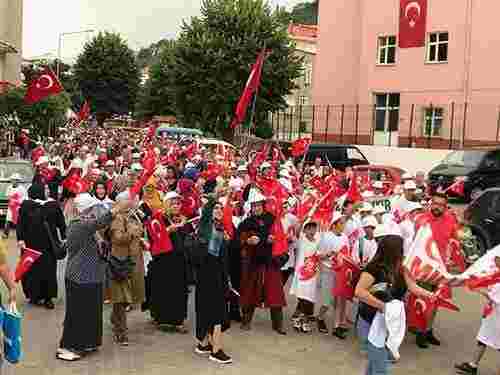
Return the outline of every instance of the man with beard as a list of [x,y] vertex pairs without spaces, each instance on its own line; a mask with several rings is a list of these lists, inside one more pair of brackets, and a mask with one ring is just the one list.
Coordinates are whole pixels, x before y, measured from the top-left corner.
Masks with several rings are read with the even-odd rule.
[[239,242],[239,248],[241,256],[241,270],[240,301],[242,312],[242,329],[247,331],[251,329],[251,323],[256,307],[270,308],[273,330],[282,335],[286,334],[283,328],[283,314],[282,307],[286,305],[285,297],[283,291],[280,260],[272,255],[272,241],[271,228],[275,218],[269,213],[265,212],[264,208],[266,197],[252,189],[249,195],[249,202],[251,206],[250,216],[240,224],[236,238]]
[[[433,237],[439,250],[443,263],[448,266],[450,262],[451,255],[448,250],[448,244],[451,239],[456,237],[456,233],[458,228],[458,223],[454,214],[448,210],[448,198],[446,194],[438,192],[434,192],[432,196],[430,210],[416,219],[416,231],[424,225],[429,224],[433,233]],[[429,320],[428,326],[426,332],[418,332],[416,342],[418,347],[423,349],[428,348],[429,344],[438,346],[442,343],[434,335],[432,327],[437,309]],[[419,285],[428,290],[433,292],[437,289],[437,285],[432,285],[425,283],[419,283]]]

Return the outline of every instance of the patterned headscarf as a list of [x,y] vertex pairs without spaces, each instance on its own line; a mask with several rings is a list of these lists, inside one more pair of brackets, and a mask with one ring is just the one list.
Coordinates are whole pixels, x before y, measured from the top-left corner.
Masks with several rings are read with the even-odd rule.
[[153,175],[147,182],[143,189],[143,201],[148,205],[150,209],[155,210],[163,209],[164,207],[161,199],[160,194],[156,186],[156,179]]

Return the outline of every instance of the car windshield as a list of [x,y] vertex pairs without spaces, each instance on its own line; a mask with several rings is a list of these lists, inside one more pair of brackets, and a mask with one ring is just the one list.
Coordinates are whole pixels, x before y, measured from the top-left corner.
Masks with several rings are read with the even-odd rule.
[[29,163],[0,163],[0,179],[4,180],[9,179],[12,175],[16,173],[20,175],[22,181],[32,181],[34,173],[32,167]]
[[461,166],[466,167],[477,167],[480,163],[486,153],[485,151],[456,151],[451,153],[443,160],[442,164],[449,165]]

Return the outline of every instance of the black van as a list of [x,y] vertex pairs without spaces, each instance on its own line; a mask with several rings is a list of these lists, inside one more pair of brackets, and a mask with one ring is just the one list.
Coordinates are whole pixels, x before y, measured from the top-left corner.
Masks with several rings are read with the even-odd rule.
[[348,167],[351,167],[359,165],[369,165],[369,162],[362,152],[355,146],[350,145],[330,144],[313,143],[310,146],[305,159],[306,164],[312,164],[317,157],[321,157],[323,165],[331,165],[336,169],[343,171]]
[[442,188],[445,189],[461,178],[464,182],[464,197],[467,203],[478,197],[485,189],[493,187],[500,187],[500,148],[493,150],[465,150],[455,151],[451,153],[437,166],[432,169],[429,173],[429,180],[432,189]]

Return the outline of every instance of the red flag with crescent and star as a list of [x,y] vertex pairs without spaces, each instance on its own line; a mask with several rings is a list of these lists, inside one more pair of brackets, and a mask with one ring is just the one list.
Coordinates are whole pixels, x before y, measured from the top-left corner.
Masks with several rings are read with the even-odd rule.
[[18,282],[22,279],[25,274],[30,270],[32,266],[38,259],[42,254],[42,253],[32,249],[28,248],[23,248],[22,253],[15,270],[15,281]]
[[63,91],[63,87],[54,73],[51,69],[47,68],[36,78],[31,81],[28,88],[24,99],[26,103],[31,104],[38,102],[47,97],[52,95],[56,95]]
[[399,48],[413,48],[425,46],[427,9],[427,0],[400,0],[400,13],[399,36]]

